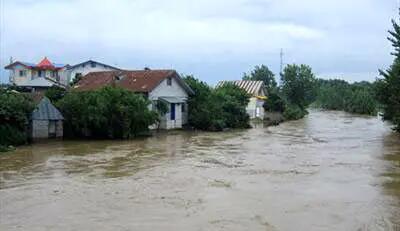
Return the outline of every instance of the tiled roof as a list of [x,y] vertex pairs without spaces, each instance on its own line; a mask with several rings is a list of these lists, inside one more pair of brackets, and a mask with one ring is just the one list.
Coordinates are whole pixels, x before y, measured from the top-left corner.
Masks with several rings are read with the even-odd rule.
[[179,76],[175,70],[135,70],[133,71],[114,71],[92,72],[84,76],[74,87],[75,90],[85,91],[98,89],[107,86],[118,86],[136,92],[142,92],[144,93],[152,91],[155,88],[165,79],[170,77],[175,78],[186,91],[190,94],[194,93],[184,82]]
[[40,61],[36,66],[40,68],[55,68],[51,62],[46,58],[48,57],[46,57]]
[[216,88],[221,87],[226,84],[232,84],[244,90],[249,94],[253,95],[254,96],[260,96],[259,94],[260,90],[264,88],[264,84],[263,81],[256,81],[243,80],[239,81],[220,81],[216,86]]
[[50,101],[47,97],[43,97],[33,112],[32,111],[31,118],[33,120],[62,120],[64,119],[62,115],[59,111]]

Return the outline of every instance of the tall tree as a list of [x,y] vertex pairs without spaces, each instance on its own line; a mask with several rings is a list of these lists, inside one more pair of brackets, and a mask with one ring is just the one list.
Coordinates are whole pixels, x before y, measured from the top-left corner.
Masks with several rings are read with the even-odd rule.
[[376,93],[378,101],[382,104],[383,114],[383,119],[392,121],[395,125],[395,129],[400,132],[400,67],[400,25],[394,20],[392,20],[393,30],[389,31],[389,35],[388,39],[392,44],[395,50],[391,54],[395,57],[392,65],[385,71],[380,70],[380,74],[383,78],[377,80],[376,85]]
[[243,77],[243,80],[250,80],[259,81],[263,81],[266,87],[267,93],[274,91],[277,86],[277,82],[276,82],[274,73],[266,66],[264,65],[260,65],[262,66],[255,66],[254,70],[249,73],[250,74],[245,73]]
[[284,70],[281,77],[282,85],[282,91],[285,97],[289,104],[295,105],[299,107],[303,110],[305,110],[307,106],[315,100],[317,89],[317,82],[315,77],[310,66],[304,65],[298,65],[294,64],[292,65],[287,65]]

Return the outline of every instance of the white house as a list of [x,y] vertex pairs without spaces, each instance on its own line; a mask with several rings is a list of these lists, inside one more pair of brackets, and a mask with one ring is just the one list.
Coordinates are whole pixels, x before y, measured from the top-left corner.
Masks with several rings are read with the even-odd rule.
[[62,87],[66,86],[67,82],[63,72],[67,69],[68,65],[52,63],[46,56],[37,64],[25,62],[17,61],[10,64],[4,68],[10,71],[10,75],[9,80],[11,84],[22,87],[32,88],[33,90],[38,89],[45,89],[49,87],[54,85]]
[[165,129],[174,129],[181,128],[187,123],[188,115],[187,99],[190,95],[195,93],[192,90],[181,78],[175,70],[156,70],[144,69],[146,70],[122,71],[92,72],[84,76],[74,87],[74,89],[84,91],[92,90],[107,86],[112,86],[121,87],[144,95],[153,102],[152,109],[156,110],[156,102],[161,101],[167,104],[169,109],[167,113],[160,118],[160,128]]
[[69,66],[65,71],[65,75],[69,83],[73,81],[76,78],[84,76],[91,72],[108,71],[117,71],[121,69],[106,64],[91,60],[89,60],[72,66]]
[[258,118],[263,119],[264,117],[264,108],[263,106],[266,99],[265,85],[264,85],[263,81],[250,81],[244,80],[242,81],[222,81],[217,84],[217,88],[222,86],[226,84],[232,84],[244,90],[251,96],[247,107],[246,110],[252,120],[253,119]]

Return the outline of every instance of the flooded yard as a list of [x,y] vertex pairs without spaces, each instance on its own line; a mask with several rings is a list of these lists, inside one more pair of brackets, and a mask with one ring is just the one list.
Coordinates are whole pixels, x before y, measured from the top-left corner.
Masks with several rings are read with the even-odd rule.
[[400,136],[391,131],[389,126],[376,117],[361,117],[339,112],[327,112],[313,111],[305,119],[267,128],[261,126],[248,130],[221,133],[187,132],[179,131],[159,134],[150,138],[128,141],[58,141],[23,147],[14,152],[0,155],[0,230],[215,230],[400,230]]

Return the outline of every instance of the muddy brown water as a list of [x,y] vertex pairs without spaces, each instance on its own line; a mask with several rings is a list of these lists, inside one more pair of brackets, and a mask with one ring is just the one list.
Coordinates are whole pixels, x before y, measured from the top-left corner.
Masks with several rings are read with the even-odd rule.
[[0,230],[400,230],[400,136],[391,131],[389,126],[376,117],[362,117],[339,112],[327,112],[313,111],[305,119],[267,128],[260,126],[250,130],[221,133],[187,132],[171,132],[144,139],[129,141],[63,141],[43,143],[20,148],[14,152],[0,155]]

